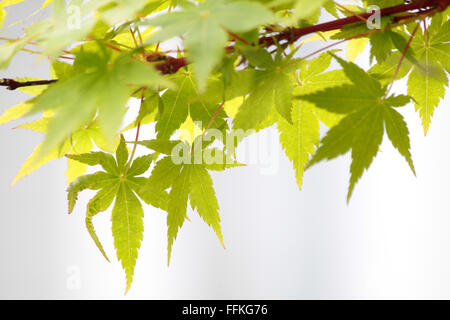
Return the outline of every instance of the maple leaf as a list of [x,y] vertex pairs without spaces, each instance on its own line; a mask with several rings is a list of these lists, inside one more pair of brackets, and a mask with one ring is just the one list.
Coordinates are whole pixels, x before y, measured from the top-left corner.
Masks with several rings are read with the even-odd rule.
[[[119,139],[114,142],[111,149],[103,134],[96,119],[94,119],[91,123],[84,127],[78,128],[62,143],[48,152],[43,157],[41,153],[42,144],[39,144],[21,167],[13,181],[12,185],[16,184],[19,180],[36,170],[49,161],[63,157],[67,153],[77,154],[89,152],[96,146],[105,151],[113,152],[118,145]],[[17,119],[29,113],[33,108],[35,100],[34,98],[7,109],[0,117],[0,125]],[[53,115],[53,111],[44,112],[43,118],[24,124],[14,127],[17,129],[27,129],[41,133],[47,133]],[[66,172],[68,185],[78,177],[84,174],[87,169],[87,165],[68,159],[67,158],[68,168]],[[73,73],[72,67],[68,64],[56,61],[52,63],[51,74],[56,78],[63,79]],[[47,84],[42,86],[18,88],[22,91],[33,96],[37,96],[43,93],[48,88]],[[26,81],[35,80],[34,78],[20,78],[16,81]]]
[[346,115],[337,125],[332,128],[322,140],[320,146],[307,167],[311,166],[325,159],[333,159],[352,150],[351,176],[347,200],[350,200],[355,186],[365,170],[368,169],[378,151],[383,138],[385,127],[389,138],[394,146],[404,157],[415,174],[415,170],[411,159],[409,133],[403,118],[394,108],[402,106],[409,102],[411,98],[404,96],[394,96],[386,97],[387,88],[371,77],[353,63],[349,63],[335,56],[348,77],[355,84],[330,88],[314,93],[300,96],[299,98],[314,103],[318,107],[329,111]]
[[293,163],[294,168],[296,172],[296,178],[298,186],[301,190],[303,179],[303,171],[310,158],[314,153],[319,142],[320,134],[319,120],[313,110],[310,104],[305,102],[295,104],[292,116],[293,120],[293,124],[288,123],[286,120],[282,119],[278,122],[278,128],[280,132],[280,142],[288,157]]
[[279,57],[274,60],[270,54],[264,50],[251,47],[243,47],[242,50],[251,65],[258,68],[253,74],[253,88],[248,96],[239,108],[237,113],[233,121],[233,128],[247,130],[256,128],[262,122],[267,118],[273,108],[276,108],[279,114],[284,117],[287,121],[292,123],[291,115],[292,109],[292,94],[294,86],[292,77],[290,75],[295,64],[288,60],[280,62]]
[[270,6],[279,10],[289,8],[293,8],[293,13],[286,18],[286,22],[289,24],[295,24],[299,20],[307,19],[318,14],[322,6],[328,11],[333,14],[337,14],[331,1],[327,0],[318,0],[314,1],[302,0],[266,0]]
[[[450,28],[450,20],[442,25],[440,21],[433,19],[430,29],[432,30],[429,34],[419,29],[416,34],[411,44],[415,51],[419,61],[419,65],[413,66],[408,79],[408,94],[414,98],[416,108],[419,112],[422,122],[425,134],[427,134],[434,111],[445,94],[445,87],[448,86],[448,79],[444,70],[450,71],[450,40],[448,36],[448,32]],[[433,35],[433,29],[437,30]]]
[[125,113],[125,106],[136,86],[147,86],[152,87],[158,84],[165,85],[171,85],[151,66],[142,62],[131,60],[126,54],[115,60],[113,64],[109,64],[109,57],[90,52],[80,52],[77,59],[80,70],[85,71],[75,75],[69,79],[54,84],[40,96],[36,98],[32,113],[44,110],[57,110],[49,125],[48,133],[43,143],[41,151],[41,157],[60,144],[76,129],[90,121],[97,111],[100,126],[111,145]]
[[208,0],[197,6],[185,3],[183,11],[175,12],[157,17],[148,21],[149,24],[162,27],[162,30],[154,37],[151,40],[155,42],[172,37],[186,34],[185,41],[185,45],[188,52],[188,57],[194,64],[194,70],[200,91],[204,91],[207,81],[207,77],[213,69],[220,61],[224,54],[224,47],[227,41],[227,30],[238,33],[242,32],[246,32],[258,27],[263,24],[274,22],[276,19],[272,13],[260,4],[254,2],[246,1],[228,2],[224,0]]
[[205,95],[201,94],[191,72],[177,74],[173,79],[173,83],[178,87],[174,90],[169,89],[162,95],[161,100],[163,111],[156,125],[156,129],[159,139],[166,139],[170,138],[174,131],[180,127],[190,115],[193,121],[200,121],[202,124],[202,129],[206,127],[213,118],[215,120],[211,123],[210,128],[220,128],[224,130],[227,128],[225,120],[226,114],[222,109],[216,116],[215,114],[220,104],[223,89],[221,83],[216,80],[211,80]]
[[[91,166],[101,165],[104,170],[90,175],[81,176],[71,184],[68,189],[69,213],[73,211],[79,192],[87,189],[100,190],[89,202],[87,207],[86,224],[88,231],[99,249],[106,259],[109,260],[95,232],[92,220],[98,213],[105,211],[109,208],[115,199],[115,203],[112,212],[112,230],[117,257],[121,262],[126,274],[127,283],[126,288],[127,292],[131,285],[138,253],[143,236],[143,211],[140,199],[141,189],[146,183],[147,179],[139,176],[145,173],[149,168],[153,159],[152,154],[135,159],[132,163],[129,163],[129,155],[123,137],[117,149],[115,160],[112,155],[100,152],[94,152],[78,155],[67,155],[68,158]],[[157,207],[166,207],[160,202],[152,202]],[[167,197],[164,191],[161,191],[161,198]]]
[[[302,189],[304,169],[318,146],[320,137],[320,131],[319,120],[330,128],[338,123],[342,116],[316,107],[313,103],[305,101],[298,100],[294,102],[292,113],[292,124],[285,119],[278,120],[278,129],[280,132],[280,142],[286,154],[293,164],[299,189]],[[327,54],[321,54],[320,56],[303,64],[300,69],[298,81],[294,91],[295,95],[310,94],[328,88],[350,83],[348,79],[342,71],[337,71],[323,72],[329,67],[331,60],[331,55]]]
[[[216,148],[207,148],[208,143],[204,144],[201,136],[197,138],[192,147],[185,142],[173,140],[152,140],[137,142],[159,153],[168,155],[157,162],[147,183],[142,190],[143,198],[147,197],[151,198],[156,193],[161,192],[170,188],[168,199],[167,211],[168,239],[168,264],[170,261],[173,243],[177,236],[179,229],[182,227],[187,216],[187,205],[189,198],[193,210],[196,210],[200,216],[216,233],[222,246],[225,246],[220,225],[219,207],[208,170],[220,171],[226,168],[241,166]],[[186,145],[185,150],[189,150],[185,156],[192,160],[188,163],[177,164],[173,159],[172,152],[174,147]],[[199,163],[195,163],[194,159],[197,148],[202,148],[203,154],[207,153],[213,156],[214,159],[221,159],[220,163],[215,162],[206,164],[203,160]]]
[[[87,153],[92,150],[96,146],[105,151],[111,150],[107,141],[104,137],[102,132],[95,119],[89,126],[77,129],[59,146],[42,156],[41,150],[43,145],[39,144],[34,150],[30,156],[21,167],[12,184],[16,184],[21,179],[36,170],[49,161],[63,157],[66,153],[77,154]],[[68,185],[77,178],[85,173],[88,166],[73,160],[67,158],[68,168],[66,173]],[[51,120],[48,116],[36,121],[18,126],[15,128],[28,129],[42,133],[47,133],[49,124]],[[114,143],[114,148],[118,145],[118,141]]]

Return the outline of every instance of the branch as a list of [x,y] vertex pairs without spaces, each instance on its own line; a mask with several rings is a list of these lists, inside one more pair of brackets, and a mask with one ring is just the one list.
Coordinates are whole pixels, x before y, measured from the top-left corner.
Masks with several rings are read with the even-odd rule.
[[[303,36],[318,32],[323,32],[342,29],[342,28],[356,23],[360,23],[362,19],[369,19],[373,13],[363,13],[360,14],[328,22],[301,28],[289,28],[283,31],[270,36],[261,37],[259,40],[260,45],[267,48],[284,41],[288,43],[294,43],[299,40]],[[423,14],[423,10],[432,10],[437,9],[443,11],[450,6],[450,0],[419,0],[414,2],[381,9],[380,14],[381,17],[390,16],[402,13],[411,13],[410,15],[397,17],[396,22],[402,21],[403,19],[410,18]],[[158,54],[158,58],[153,57],[147,61],[164,61],[155,67],[164,74],[169,74],[177,72],[180,68],[188,64],[187,58],[175,58]],[[226,51],[235,51],[235,46],[227,46]],[[415,13],[410,12],[419,10]]]
[[8,87],[6,88],[9,90],[15,90],[22,87],[36,86],[43,85],[48,85],[57,81],[59,80],[46,80],[30,81],[22,82],[11,79],[2,78],[4,79],[0,79],[0,86]]
[[[268,36],[261,37],[258,42],[262,46],[267,48],[282,42],[293,44],[303,36],[318,32],[323,32],[342,29],[344,27],[361,22],[361,20],[368,19],[372,16],[372,13],[364,13],[328,22],[300,28],[289,28],[281,32]],[[450,0],[420,0],[382,9],[379,16],[384,17],[402,13],[409,13],[409,15],[404,15],[396,17],[396,22],[405,21],[403,20],[413,18],[422,14],[424,10],[437,10],[442,11],[446,9],[450,6]],[[159,52],[145,55],[148,62],[156,62],[155,68],[163,74],[171,74],[175,73],[181,68],[189,64],[188,60],[184,57],[178,58],[171,57]],[[10,90],[14,90],[20,87],[50,84],[58,80],[28,81],[30,82],[18,82],[11,79],[0,79],[0,86],[5,86]],[[235,50],[235,46],[229,46],[225,49],[230,52]]]

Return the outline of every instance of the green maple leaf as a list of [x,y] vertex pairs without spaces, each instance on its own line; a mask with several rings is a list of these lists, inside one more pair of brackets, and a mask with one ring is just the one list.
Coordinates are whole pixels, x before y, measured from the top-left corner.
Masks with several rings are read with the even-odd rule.
[[110,26],[113,26],[123,21],[138,18],[139,12],[150,2],[146,0],[104,0],[90,1],[74,0],[66,2],[63,0],[54,0],[45,2],[42,8],[53,2],[51,16],[41,22],[32,25],[25,30],[30,39],[38,44],[46,55],[56,57],[65,49],[75,42],[84,40],[91,32],[95,33],[95,27],[99,21]]
[[22,50],[27,43],[30,39],[30,37],[21,37],[23,38],[13,41],[8,41],[0,46],[0,69],[4,69],[8,67],[11,60],[20,50]]
[[161,100],[163,111],[156,125],[156,129],[159,139],[167,139],[179,128],[189,115],[195,121],[201,121],[202,128],[206,127],[213,118],[214,121],[209,128],[218,128],[225,129],[227,128],[225,120],[226,114],[222,109],[215,117],[216,112],[219,108],[222,97],[222,93],[223,89],[220,81],[216,80],[210,80],[207,91],[203,94],[201,94],[191,72],[181,72],[172,78],[174,83],[178,87],[174,90],[169,89],[162,95]]
[[161,107],[162,109],[162,101],[160,96],[156,93],[152,92],[149,96],[147,94],[144,99],[139,110],[139,112],[136,118],[132,123],[125,127],[122,132],[127,131],[138,126],[139,122],[142,126],[143,125],[151,123],[155,121],[159,118],[160,112]]
[[95,4],[100,8],[99,12],[102,19],[106,21],[110,25],[114,25],[123,21],[137,18],[140,11],[142,9],[150,2],[154,2],[153,7],[157,7],[161,5],[164,1],[135,0],[134,0],[103,0],[102,6]]
[[[14,184],[24,177],[30,174],[48,162],[63,157],[66,153],[79,154],[90,152],[96,146],[105,151],[110,151],[109,145],[95,119],[92,123],[85,127],[77,129],[59,146],[42,156],[42,144],[39,144],[34,150],[30,156],[21,167],[12,184]],[[68,185],[77,178],[85,173],[87,169],[87,165],[67,158],[68,168],[66,172]],[[49,124],[52,118],[43,116],[43,118],[35,121],[18,126],[15,128],[26,129],[41,133],[47,133]],[[118,144],[118,140],[114,144],[114,149]]]
[[[4,69],[8,67],[11,60],[19,51],[23,49],[28,42],[38,35],[36,32],[26,32],[28,34],[16,40],[8,40],[0,46],[0,69]],[[24,0],[5,0],[0,3],[0,32],[7,15],[7,13],[3,8],[9,6],[19,3]]]
[[252,84],[249,96],[244,101],[240,107],[233,121],[233,128],[247,130],[257,128],[269,115],[272,109],[275,108],[281,116],[285,118],[288,122],[292,123],[291,113],[292,111],[292,97],[294,85],[291,75],[295,65],[290,59],[280,61],[279,56],[274,59],[266,50],[252,47],[243,47],[241,50],[251,66],[259,69],[253,72]]
[[302,0],[260,0],[263,2],[268,3],[269,6],[279,10],[293,9],[293,13],[288,17],[287,22],[293,24],[300,20],[307,19],[317,15],[322,7],[331,13],[336,15],[336,10],[334,5],[332,1],[326,0],[318,0],[314,1]]
[[[294,93],[298,95],[302,95],[316,92],[325,89],[345,85],[351,83],[342,70],[334,70],[326,72],[331,62],[331,54],[324,53],[318,57],[309,61],[301,66],[299,76],[299,83],[298,83]],[[337,124],[342,119],[342,115],[312,106],[314,112],[325,125],[330,128]]]
[[[42,144],[39,144],[21,167],[14,180],[11,185],[16,184],[19,180],[36,170],[49,161],[63,157],[66,153],[77,154],[86,153],[92,150],[94,145],[105,151],[112,152],[117,148],[119,140],[115,141],[111,149],[103,134],[95,118],[91,123],[84,127],[78,128],[62,143],[48,152],[43,157],[41,153]],[[35,99],[34,98],[7,109],[0,117],[0,125],[12,121],[25,115],[33,109]],[[47,133],[49,125],[53,116],[54,111],[44,112],[43,118],[16,127],[14,128],[27,129],[41,133]],[[78,177],[84,174],[87,169],[87,165],[68,159],[68,170],[66,171],[67,183],[69,184]],[[62,80],[74,74],[72,66],[68,64],[55,61],[52,65],[51,70],[52,78],[57,78]],[[41,86],[18,88],[22,91],[33,96],[38,96],[48,88],[47,84]],[[24,81],[39,80],[33,78],[18,78],[17,81]]]
[[445,94],[445,87],[448,86],[448,79],[444,70],[450,71],[450,40],[448,34],[450,27],[450,21],[446,21],[442,26],[440,20],[433,19],[430,28],[430,32],[424,34],[420,27],[417,32],[411,45],[417,54],[420,65],[414,65],[408,79],[408,94],[411,95],[416,103],[416,110],[418,110],[423,124],[425,135],[429,128],[434,111]]
[[[153,155],[148,155],[135,159],[132,164],[128,164],[129,156],[123,137],[116,152],[116,160],[112,155],[100,152],[94,152],[78,155],[67,155],[68,158],[91,166],[101,165],[104,170],[93,174],[82,176],[70,184],[68,191],[69,213],[73,211],[79,192],[88,189],[99,190],[97,194],[90,200],[87,207],[86,224],[88,231],[99,249],[106,259],[109,260],[95,232],[92,220],[97,214],[108,209],[115,199],[112,215],[112,230],[117,257],[121,262],[126,274],[127,283],[126,287],[128,292],[132,282],[136,262],[143,235],[143,209],[138,196],[145,201],[141,196],[141,190],[148,180],[139,176],[145,173],[149,168],[153,160]],[[165,208],[165,204],[152,202],[151,204]],[[165,192],[161,190],[160,197],[167,198]]]
[[370,50],[371,59],[376,58],[377,62],[381,63],[386,60],[391,52],[393,46],[390,38],[390,34],[391,30],[386,32],[378,32],[371,35],[370,36],[371,52]]
[[[19,118],[25,115],[31,111],[33,107],[35,99],[31,99],[11,107],[3,112],[0,116],[0,125],[10,122]],[[68,75],[72,74],[71,71],[72,66],[68,64],[56,61],[51,64],[51,76],[55,78],[62,79],[66,78]],[[34,97],[38,96],[48,89],[49,85],[39,85],[41,86],[22,87],[17,89],[28,94]],[[31,78],[16,78],[15,80],[19,82],[24,81],[44,80],[39,78]]]
[[[185,142],[170,140],[151,140],[138,143],[160,153],[168,155],[157,162],[147,183],[142,190],[143,197],[152,197],[154,194],[170,188],[168,199],[167,211],[168,239],[168,264],[170,261],[173,243],[177,236],[179,229],[182,227],[187,216],[187,205],[189,198],[193,210],[196,210],[201,218],[215,231],[222,245],[225,246],[220,225],[219,207],[213,186],[212,180],[207,170],[220,171],[229,168],[242,166],[228,157],[221,151],[215,148],[207,148],[209,143],[204,144],[202,148],[203,153],[209,152],[215,159],[220,158],[223,163],[205,163],[202,159],[201,163],[195,163],[194,159],[197,148],[200,148],[199,143],[203,143],[201,137],[197,138],[192,147]],[[181,145],[185,145],[185,150],[190,150],[186,156],[192,161],[188,163],[176,164],[173,159],[172,152],[173,148]]]
[[305,19],[318,12],[325,3],[329,2],[329,0],[318,0],[314,1],[304,0],[296,0],[294,8],[295,12],[293,16],[293,18],[298,20],[303,19]]
[[274,22],[276,19],[272,13],[260,4],[248,1],[241,1],[231,2],[223,0],[208,0],[196,6],[196,5],[185,3],[183,11],[175,12],[157,17],[148,21],[149,24],[162,27],[162,30],[154,37],[151,40],[155,42],[175,36],[186,35],[185,40],[185,46],[187,50],[187,56],[194,64],[194,72],[197,78],[200,91],[204,91],[206,87],[207,79],[212,70],[221,60],[224,54],[224,48],[228,38],[226,30],[239,33],[249,31],[258,27],[263,24]]
[[[278,120],[278,129],[280,132],[280,142],[286,154],[293,164],[295,170],[297,183],[300,189],[302,186],[304,169],[318,146],[320,138],[320,132],[319,119],[328,126],[333,127],[343,116],[316,107],[315,105],[307,101],[296,100],[294,103],[292,111],[292,124],[285,119]],[[338,86],[349,83],[348,79],[342,71],[336,71],[324,72],[329,67],[331,60],[331,55],[327,54],[321,54],[320,56],[305,63],[301,66],[299,76],[298,83],[294,91],[295,95],[301,95],[313,93],[323,89]]]
[[33,100],[29,100],[24,102],[23,102],[9,108],[3,112],[0,116],[0,125],[2,125],[12,121],[18,119],[28,113],[29,113],[32,108],[33,108],[34,102]]
[[368,72],[371,76],[377,80],[383,85],[389,85],[392,81],[395,74],[396,74],[396,78],[393,80],[399,80],[405,77],[409,72],[411,70],[412,64],[411,62],[405,59],[400,66],[397,74],[398,65],[401,58],[401,53],[397,52],[394,52],[381,63],[375,64]]
[[41,47],[44,53],[49,56],[56,57],[66,48],[70,46],[74,42],[83,40],[87,36],[94,26],[96,22],[95,17],[88,17],[89,13],[86,10],[82,0],[74,0],[70,1],[66,4],[64,0],[53,0],[52,11],[51,17],[31,26],[26,29],[26,34]]
[[296,172],[296,178],[298,186],[301,190],[303,179],[303,171],[309,160],[315,151],[320,139],[320,131],[319,120],[313,110],[314,106],[306,102],[304,102],[295,104],[292,116],[293,124],[291,124],[282,118],[278,122],[278,128],[280,132],[280,142],[288,157],[293,163],[294,168]]
[[109,138],[111,145],[121,124],[126,104],[136,87],[147,86],[152,87],[158,84],[167,85],[168,83],[151,65],[130,59],[126,54],[118,58],[113,63],[109,63],[109,56],[90,52],[80,52],[77,56],[77,61],[82,71],[69,79],[56,83],[36,99],[32,112],[47,110],[56,110],[56,114],[49,124],[49,129],[41,150],[41,155],[44,155],[68,138],[71,132],[90,121],[98,110],[99,122],[105,136]]
[[413,172],[415,172],[410,152],[409,133],[403,118],[394,108],[402,106],[409,102],[411,98],[404,96],[392,96],[386,97],[387,89],[357,66],[335,57],[342,66],[345,73],[354,84],[331,88],[315,93],[300,96],[300,99],[312,102],[318,107],[337,113],[346,115],[337,125],[332,128],[322,140],[320,146],[308,165],[309,167],[325,159],[333,159],[352,150],[351,176],[347,200],[351,198],[355,185],[366,169],[368,169],[377,153],[383,137],[385,127],[389,138],[394,146],[408,162]]
[[[399,52],[403,53],[408,41],[408,37],[404,33],[400,32],[395,32],[391,30],[386,30],[383,32],[377,32],[370,35],[371,49],[371,58],[375,57],[378,63],[384,62],[391,54],[394,47]],[[414,50],[412,48],[408,48],[406,55],[407,60],[409,60],[413,63],[417,63]],[[385,18],[384,22],[390,22],[390,18]]]

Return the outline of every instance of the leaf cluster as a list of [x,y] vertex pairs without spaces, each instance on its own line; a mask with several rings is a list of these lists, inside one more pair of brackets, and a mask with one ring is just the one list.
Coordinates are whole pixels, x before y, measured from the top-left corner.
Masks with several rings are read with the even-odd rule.
[[[65,157],[69,163],[67,172],[69,211],[73,211],[80,191],[91,189],[97,192],[87,204],[86,226],[101,254],[109,259],[94,229],[93,218],[111,207],[112,233],[117,256],[125,271],[127,291],[131,285],[139,249],[143,238],[145,204],[167,212],[168,252],[169,262],[175,240],[189,213],[189,205],[216,233],[221,244],[225,247],[220,222],[219,203],[214,190],[211,172],[243,166],[236,159],[236,145],[253,133],[272,127],[279,131],[280,144],[293,166],[298,187],[302,189],[305,170],[324,160],[330,160],[351,152],[350,180],[347,201],[351,198],[357,183],[378,154],[385,134],[415,174],[408,128],[401,112],[414,105],[427,134],[435,110],[445,95],[450,71],[450,30],[449,9],[440,12],[432,3],[417,11],[383,16],[378,29],[370,29],[364,18],[341,26],[344,18],[364,15],[368,7],[375,4],[384,8],[405,5],[402,0],[356,1],[356,5],[344,5],[328,0],[209,0],[199,1],[177,0],[46,0],[38,11],[47,10],[49,17],[29,24],[19,39],[0,38],[0,69],[6,69],[19,52],[24,51],[50,59],[52,84],[19,88],[29,99],[4,111],[0,116],[0,125],[31,115],[41,115],[39,119],[16,127],[46,134],[44,139],[21,168],[14,183],[51,160]],[[24,21],[8,22],[7,17],[12,7],[28,0],[8,0],[0,3],[0,34],[18,26]],[[355,63],[366,49],[370,58],[371,69],[365,71]],[[407,92],[393,94],[393,83],[407,77]],[[326,28],[321,31],[317,24],[322,13],[337,20]],[[317,26],[317,32],[298,39],[294,34]],[[335,40],[346,42],[345,58],[333,44]],[[319,44],[323,49],[309,54],[308,43]],[[134,155],[145,148],[152,152],[140,157]],[[16,78],[22,82],[44,79]],[[101,171],[91,173],[90,167],[99,167]]]

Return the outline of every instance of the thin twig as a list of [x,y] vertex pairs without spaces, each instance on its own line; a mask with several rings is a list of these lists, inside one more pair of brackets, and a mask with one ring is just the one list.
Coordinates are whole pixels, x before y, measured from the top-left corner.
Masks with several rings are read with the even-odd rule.
[[402,64],[406,56],[412,42],[420,26],[421,21],[419,21],[416,25],[416,26],[411,35],[402,53],[402,55],[399,61],[394,74],[393,75],[392,80],[386,92],[386,96],[387,96],[392,88],[393,84],[396,79],[398,75]]
[[121,49],[116,47],[113,45],[109,43],[105,43],[105,46],[110,48],[110,49],[114,50],[118,52],[122,52],[122,51]]
[[15,90],[22,87],[26,87],[44,85],[49,85],[59,80],[44,80],[28,81],[22,82],[11,79],[3,78],[4,79],[0,79],[0,86],[3,86],[7,88],[5,89],[11,90]]
[[222,109],[223,109],[225,102],[222,102],[218,109],[217,109],[215,113],[206,127],[202,134],[203,137],[206,133],[208,129],[209,130],[212,125],[216,119]]
[[140,31],[138,27],[137,26],[136,30],[138,34],[140,45],[141,46],[143,46],[143,38]]
[[[129,163],[128,161],[125,171],[125,174],[131,166],[132,163],[134,158],[137,146],[137,142],[139,141],[140,130],[141,126],[141,122],[139,122],[138,121],[136,134],[135,141],[132,152],[130,158]],[[144,100],[146,88],[143,88],[142,90],[141,99],[140,108],[142,108]]]
[[249,45],[248,41],[236,34],[230,30],[224,27],[222,27],[233,39],[236,43],[236,39],[237,40],[247,45]]
[[134,32],[130,26],[129,30],[132,36],[132,38],[136,48],[139,46],[136,39]]

